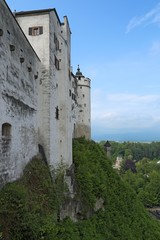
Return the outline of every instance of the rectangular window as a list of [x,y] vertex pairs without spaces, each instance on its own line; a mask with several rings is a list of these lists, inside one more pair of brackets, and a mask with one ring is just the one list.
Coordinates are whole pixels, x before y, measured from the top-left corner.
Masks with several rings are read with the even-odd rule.
[[71,73],[69,68],[68,72],[69,80],[71,80]]
[[59,50],[59,42],[57,37],[55,33],[54,34],[54,41],[56,49],[57,50]]
[[29,30],[29,35],[35,36],[43,34],[43,27],[42,26],[39,26],[35,27],[30,27]]
[[8,138],[11,136],[11,125],[9,123],[5,123],[3,124],[2,125],[2,136]]
[[76,95],[72,93],[72,99],[75,100],[76,100]]
[[57,70],[60,70],[60,66],[59,61],[55,55],[55,66]]
[[58,106],[54,109],[56,109],[55,113],[55,117],[58,121],[59,117],[59,110]]

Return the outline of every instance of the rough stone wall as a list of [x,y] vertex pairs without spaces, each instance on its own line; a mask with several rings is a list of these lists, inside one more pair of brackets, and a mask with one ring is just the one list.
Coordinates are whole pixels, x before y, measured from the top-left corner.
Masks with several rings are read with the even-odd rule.
[[[38,82],[39,69],[40,63],[39,59],[24,35],[4,1],[0,1],[0,20],[1,18],[0,27],[0,101],[0,177],[0,187],[7,181],[12,181],[16,179],[21,175],[26,164],[33,156],[37,154],[37,100],[38,94],[37,90]],[[7,135],[3,127],[5,123],[10,125],[10,135]]]
[[91,111],[90,92],[90,79],[86,78],[83,76],[77,78],[78,84],[77,90],[78,94],[77,100],[78,104],[77,120],[76,127],[76,137],[78,137],[85,136],[87,140],[91,138]]
[[59,55],[60,63],[59,80],[60,80],[58,84],[59,88],[58,87],[59,98],[58,98],[60,110],[59,126],[60,136],[60,157],[61,161],[65,163],[68,167],[71,166],[72,162],[72,120],[71,116],[72,108],[72,86],[70,70],[70,34],[71,36],[69,25],[67,19],[67,17],[64,17],[64,24],[61,25],[61,31],[59,35],[60,47]]
[[[41,74],[39,82],[38,91],[38,141],[41,146],[43,146],[47,160],[48,160],[50,164],[50,108],[50,72],[49,63],[50,65],[49,52],[50,45],[49,38],[49,16],[48,12],[42,13],[38,13],[33,16],[33,13],[29,14],[29,13],[24,14],[20,12],[16,14],[16,18],[24,33],[34,49],[41,60],[42,64],[41,69]],[[35,27],[39,27],[40,25],[43,29],[43,34],[35,35],[29,35],[29,28]]]
[[[62,162],[69,167],[72,165],[72,137],[79,137],[84,135],[90,139],[90,83],[89,79],[83,79],[79,82],[71,72],[70,49],[70,36],[71,34],[67,17],[64,17],[64,23],[61,23],[55,9],[16,13],[14,17],[4,0],[0,0],[0,114],[0,187],[6,182],[15,180],[21,175],[25,166],[32,157],[38,153],[38,143],[43,147],[48,164],[55,168]],[[29,30],[33,31],[31,35]]]
[[[23,30],[26,36],[35,50],[42,62],[42,73],[39,84],[38,95],[38,125],[39,129],[38,133],[38,139],[39,143],[43,146],[46,156],[49,165],[54,166],[59,161],[58,157],[59,147],[58,122],[55,115],[56,108],[58,104],[57,99],[57,75],[55,65],[55,53],[54,32],[58,30],[57,23],[57,18],[55,14],[54,10],[47,10],[45,11],[39,11],[35,13],[30,12],[21,14],[22,13],[16,13],[16,18]],[[35,27],[39,27],[40,25],[43,29],[43,33],[38,35],[29,35],[29,28]]]
[[59,117],[60,117],[58,101],[58,92],[59,84],[60,78],[59,80],[58,70],[55,65],[55,58],[56,58],[58,62],[58,50],[56,47],[56,36],[58,39],[58,35],[60,31],[60,22],[54,10],[50,12],[50,19],[49,23],[50,33],[50,46],[49,50],[50,70],[50,163],[52,167],[52,168],[56,168],[60,163],[60,156],[59,151],[60,147],[59,136]]
[[72,113],[72,138],[76,138],[77,137],[76,130],[76,126],[78,114],[78,105],[77,100],[78,96],[77,89],[77,82],[78,82],[76,77],[72,74],[71,75],[72,89],[72,93],[74,94],[72,98],[72,107],[71,105]]
[[[61,23],[55,10],[51,9],[34,13],[17,13],[16,17],[24,32],[40,58],[43,64],[42,76],[40,81],[39,90],[39,108],[38,112],[39,118],[39,138],[40,144],[44,146],[48,163],[54,168],[62,162],[69,166],[72,164],[72,121],[71,117],[72,107],[72,93],[69,97],[69,89],[72,90],[71,76],[70,71],[70,31],[68,22],[66,17],[64,17],[64,23]],[[27,35],[29,27],[35,27],[42,26],[43,28],[43,34],[36,36]],[[58,111],[58,120],[56,116],[56,111]],[[58,64],[56,67],[55,58]]]
[[10,139],[1,138],[0,141],[0,186],[1,188],[4,184],[5,183],[9,181],[10,174],[9,173],[8,165],[11,165],[9,159],[10,161],[10,148],[11,144],[9,143],[11,143]]

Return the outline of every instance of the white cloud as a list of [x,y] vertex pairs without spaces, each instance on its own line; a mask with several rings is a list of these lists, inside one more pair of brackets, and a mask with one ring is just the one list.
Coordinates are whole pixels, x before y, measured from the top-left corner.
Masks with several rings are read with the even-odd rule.
[[160,24],[160,3],[158,3],[154,8],[143,16],[139,17],[136,16],[131,19],[127,26],[126,31],[127,33],[131,31],[132,29],[141,25],[155,24]]
[[101,92],[99,88],[94,97],[92,101],[92,122],[94,129],[98,129],[99,133],[118,131],[125,130],[144,129],[154,127],[160,125],[160,95],[147,95],[127,94],[123,93],[117,94],[105,94],[102,89]]
[[157,103],[158,99],[160,102],[160,95],[143,95],[131,94],[127,94],[122,93],[118,94],[110,94],[108,95],[108,99],[111,101],[115,101],[131,104],[131,103],[134,104],[132,103],[138,104],[136,103],[141,104],[148,104],[152,103],[151,104],[156,101]]

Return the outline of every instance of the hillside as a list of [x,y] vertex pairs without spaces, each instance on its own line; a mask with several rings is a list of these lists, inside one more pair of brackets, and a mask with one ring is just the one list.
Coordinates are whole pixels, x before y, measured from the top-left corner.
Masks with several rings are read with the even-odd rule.
[[[23,176],[20,180],[5,186],[0,193],[0,230],[1,234],[0,239],[9,240],[39,240],[43,239],[50,240],[103,240],[151,240],[160,239],[160,227],[159,222],[150,217],[143,206],[138,199],[136,195],[129,185],[121,180],[117,173],[113,170],[110,162],[107,158],[105,153],[99,145],[92,141],[87,141],[83,138],[74,140],[73,147],[73,153],[75,169],[75,186],[76,190],[75,201],[81,202],[82,208],[78,222],[72,222],[69,218],[59,221],[59,214],[61,207],[68,199],[67,190],[63,180],[63,167],[60,167],[56,173],[56,178],[53,184],[48,167],[44,161],[36,158],[32,160],[25,170]],[[99,202],[99,207],[96,206]]]

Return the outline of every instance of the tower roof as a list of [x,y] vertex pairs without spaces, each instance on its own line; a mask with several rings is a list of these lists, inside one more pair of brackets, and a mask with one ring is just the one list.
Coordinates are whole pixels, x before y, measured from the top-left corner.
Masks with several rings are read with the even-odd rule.
[[106,147],[111,147],[111,145],[108,140],[107,140],[105,144],[103,145]]
[[81,71],[80,72],[80,68],[78,64],[77,73],[76,71],[76,76],[80,76],[83,77],[83,75]]

